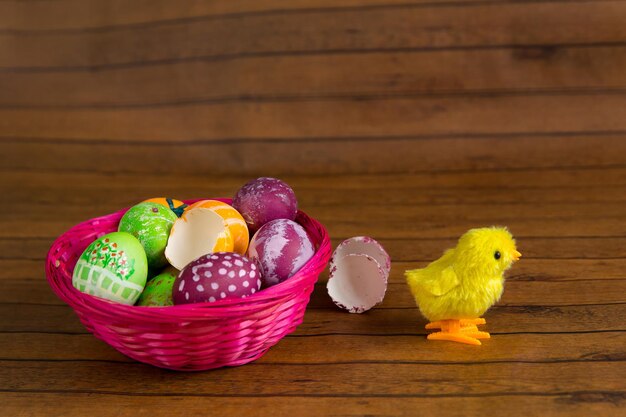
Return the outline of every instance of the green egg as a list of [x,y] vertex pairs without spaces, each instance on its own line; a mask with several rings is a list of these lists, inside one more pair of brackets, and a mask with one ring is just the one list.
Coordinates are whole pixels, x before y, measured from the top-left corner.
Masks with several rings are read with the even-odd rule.
[[137,302],[137,306],[169,306],[173,305],[172,292],[173,285],[179,272],[175,268],[170,267],[153,278],[148,282],[143,292]]
[[121,303],[130,305],[134,304],[142,292],[146,284],[148,270],[146,254],[139,240],[129,233],[121,232],[115,232],[103,236],[89,245],[78,260],[73,272],[72,285],[82,292]]
[[139,239],[146,253],[148,261],[148,265],[151,270],[159,270],[168,264],[164,254],[172,225],[177,218],[176,214],[168,208],[160,204],[148,202],[144,202],[131,207],[124,215],[120,221],[118,230],[122,232],[127,232]]

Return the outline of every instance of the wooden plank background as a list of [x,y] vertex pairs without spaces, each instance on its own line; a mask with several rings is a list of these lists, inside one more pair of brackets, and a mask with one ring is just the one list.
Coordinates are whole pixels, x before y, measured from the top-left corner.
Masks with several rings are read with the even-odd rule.
[[[0,223],[0,412],[16,416],[271,415],[472,416],[485,415],[624,416],[626,405],[626,43],[626,1],[618,0],[340,0],[258,1],[150,0],[0,0],[0,197],[4,208]],[[326,224],[334,243],[361,233],[375,237],[388,249],[394,261],[385,303],[364,315],[350,315],[335,309],[326,294],[323,273],[313,295],[303,324],[256,362],[242,367],[190,374],[165,371],[133,362],[87,333],[71,310],[55,297],[44,280],[44,258],[54,238],[76,223],[160,194],[186,198],[231,196],[244,181],[259,175],[279,176],[293,185],[303,209]],[[492,338],[479,348],[426,341],[421,318],[404,284],[401,272],[433,261],[469,227],[506,223],[517,237],[524,259],[511,270],[502,301],[486,314]]]

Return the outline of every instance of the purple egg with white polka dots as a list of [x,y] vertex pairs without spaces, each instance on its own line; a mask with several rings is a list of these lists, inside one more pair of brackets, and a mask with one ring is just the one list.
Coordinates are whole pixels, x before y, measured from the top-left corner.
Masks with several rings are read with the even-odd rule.
[[284,281],[292,276],[302,268],[315,254],[314,244],[304,228],[296,222],[285,219],[278,219],[265,224],[254,235],[249,246],[248,255],[257,265],[261,271],[263,288],[269,287]]
[[173,301],[174,305],[209,302],[210,303],[225,299],[240,298],[245,298],[257,292],[261,286],[261,274],[255,263],[243,256],[232,252],[218,252],[205,255],[191,262],[181,270],[173,286]]

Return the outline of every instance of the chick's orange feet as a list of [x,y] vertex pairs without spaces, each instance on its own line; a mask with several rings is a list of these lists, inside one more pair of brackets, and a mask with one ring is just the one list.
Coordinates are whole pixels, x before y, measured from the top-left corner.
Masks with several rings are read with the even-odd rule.
[[441,329],[441,331],[429,334],[427,338],[429,340],[443,340],[469,344],[474,345],[481,345],[480,339],[486,339],[490,338],[490,334],[487,332],[478,331],[477,325],[483,324],[487,323],[484,318],[478,318],[476,319],[444,320],[432,322],[426,325],[426,329]]

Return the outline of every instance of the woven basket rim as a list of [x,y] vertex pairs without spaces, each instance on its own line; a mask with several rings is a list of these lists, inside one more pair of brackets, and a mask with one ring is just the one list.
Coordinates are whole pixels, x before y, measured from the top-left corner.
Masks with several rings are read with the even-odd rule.
[[[46,257],[46,276],[49,284],[57,296],[73,308],[86,312],[91,316],[96,316],[105,321],[127,318],[130,314],[142,322],[155,322],[160,323],[174,319],[181,322],[220,317],[232,317],[236,315],[249,315],[254,312],[277,307],[275,300],[289,294],[300,291],[310,283],[311,279],[317,281],[317,274],[311,274],[315,270],[320,271],[326,264],[330,255],[330,238],[323,225],[299,209],[295,220],[304,227],[311,236],[311,230],[318,232],[312,237],[317,247],[315,254],[296,274],[281,283],[258,292],[244,299],[230,299],[220,300],[213,303],[200,303],[162,307],[147,307],[121,304],[84,293],[73,287],[71,275],[75,264],[60,270],[62,279],[56,280],[52,278],[57,275],[61,266],[67,267],[66,262],[61,256],[68,251],[59,254],[59,250],[74,236],[79,235],[81,230],[103,221],[109,222],[113,219],[119,220],[129,207],[116,212],[84,221],[74,226],[55,239]],[[211,198],[230,204],[232,200],[228,198]],[[190,204],[204,199],[193,199],[183,201]]]

